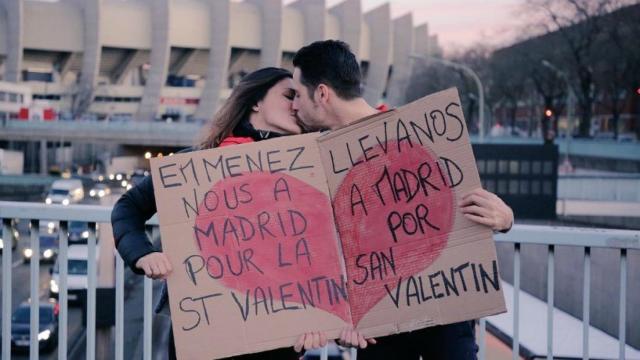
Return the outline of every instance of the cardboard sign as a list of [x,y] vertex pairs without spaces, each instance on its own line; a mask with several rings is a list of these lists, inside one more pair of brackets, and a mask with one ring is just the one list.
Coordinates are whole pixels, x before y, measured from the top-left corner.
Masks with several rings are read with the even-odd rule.
[[355,123],[318,138],[344,254],[348,280],[347,285],[354,325],[368,337],[379,336],[492,315],[506,311],[500,284],[495,248],[490,229],[467,220],[457,206],[463,195],[481,186],[458,94],[454,88],[426,97],[397,109]]
[[153,159],[151,163],[163,248],[174,269],[168,280],[172,321],[178,359],[210,359],[255,352],[293,345],[300,335],[309,331],[326,331],[332,337],[339,337],[339,331],[351,322],[347,300],[346,279],[326,183],[316,142],[317,133],[177,155]]
[[211,359],[292,346],[302,333],[324,330],[329,338],[337,338],[344,327],[356,327],[369,338],[482,317],[505,311],[491,230],[464,219],[457,205],[463,194],[481,186],[457,92],[451,89],[322,135],[309,134],[152,159],[151,163],[163,248],[175,269],[168,279],[172,320],[178,359]]

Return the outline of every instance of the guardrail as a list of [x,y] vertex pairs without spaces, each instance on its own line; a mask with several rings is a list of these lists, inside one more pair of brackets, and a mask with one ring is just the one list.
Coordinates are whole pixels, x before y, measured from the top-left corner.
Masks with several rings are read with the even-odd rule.
[[[620,253],[620,292],[618,296],[620,302],[619,321],[619,359],[625,359],[625,334],[627,283],[627,250],[640,250],[640,231],[592,229],[525,225],[515,225],[509,233],[495,236],[497,242],[514,244],[514,284],[513,315],[514,327],[512,352],[514,360],[519,357],[519,331],[520,249],[522,244],[535,244],[547,246],[548,267],[547,290],[547,359],[553,359],[553,331],[555,246],[572,246],[583,248],[584,263],[583,268],[583,358],[589,358],[589,323],[591,248],[597,247],[618,249]],[[86,359],[96,359],[96,262],[90,260],[96,258],[96,224],[110,222],[111,206],[73,205],[69,206],[53,205],[45,206],[40,203],[0,202],[0,217],[3,227],[3,234],[11,234],[11,219],[24,219],[30,222],[30,239],[33,255],[30,265],[31,316],[30,321],[30,339],[38,339],[38,320],[39,248],[38,230],[40,220],[60,221],[60,232],[58,261],[60,265],[58,359],[67,359],[68,325],[67,251],[68,247],[67,228],[69,220],[89,222],[88,252],[89,256],[87,302]],[[11,359],[11,306],[12,252],[10,246],[5,246],[2,257],[2,359]],[[116,296],[115,337],[115,360],[124,359],[124,264],[121,258],[116,254],[115,292]],[[152,356],[152,279],[144,279],[143,359],[150,360]],[[478,340],[480,347],[479,359],[485,359],[485,320],[481,319]],[[38,359],[38,340],[30,342],[30,359]],[[155,216],[147,224],[154,226],[158,224]],[[326,350],[321,353],[326,357]]]

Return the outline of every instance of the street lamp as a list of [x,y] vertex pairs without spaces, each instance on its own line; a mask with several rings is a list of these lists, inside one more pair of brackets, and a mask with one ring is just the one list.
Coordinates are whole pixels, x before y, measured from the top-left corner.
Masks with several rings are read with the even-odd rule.
[[555,66],[545,59],[541,60],[541,64],[554,72],[561,78],[565,81],[567,88],[567,129],[566,133],[567,142],[564,162],[562,165],[566,171],[572,172],[573,168],[570,161],[570,148],[572,137],[573,127],[573,123],[574,103],[575,97],[572,86],[566,73]]
[[430,56],[426,56],[415,54],[413,54],[409,57],[413,59],[418,59],[424,61],[431,60],[453,68],[461,70],[467,73],[475,82],[478,89],[479,97],[479,138],[481,143],[484,142],[484,92],[482,84],[480,79],[478,75],[469,67],[463,64],[457,63],[443,59]]

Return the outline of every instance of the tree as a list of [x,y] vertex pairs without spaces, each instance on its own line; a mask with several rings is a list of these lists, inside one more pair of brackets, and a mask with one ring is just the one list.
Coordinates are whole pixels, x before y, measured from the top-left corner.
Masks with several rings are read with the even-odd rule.
[[629,12],[625,11],[613,13],[607,26],[605,26],[602,35],[603,39],[596,50],[596,60],[594,80],[600,92],[599,103],[606,109],[611,112],[611,116],[614,138],[618,138],[620,113],[622,113],[626,100],[633,96],[640,81],[640,51],[636,43],[640,35],[640,25],[635,17],[639,12]]
[[[441,64],[436,59],[427,59],[427,61],[418,61],[413,68],[413,74],[407,88],[406,99],[412,101],[432,93],[452,87],[456,87],[459,92],[469,132],[478,132],[478,123],[476,119],[478,115],[478,89],[476,84],[467,73],[462,70]],[[488,65],[491,49],[481,45],[477,45],[468,50],[454,55],[449,60],[456,64],[462,64],[472,69],[481,79],[483,86],[486,85],[485,80],[489,78]],[[485,96],[485,104],[487,99]]]
[[497,53],[492,56],[491,61],[489,66],[492,80],[490,90],[490,97],[494,103],[499,103],[506,107],[512,134],[515,134],[517,114],[520,103],[524,100],[527,90],[526,82],[527,84],[526,63],[521,55],[512,56],[506,56],[500,53]]
[[567,70],[570,79],[576,79],[572,82],[580,110],[579,135],[587,137],[590,131],[593,105],[596,98],[596,93],[595,69],[597,61],[597,47],[602,37],[604,25],[606,20],[605,15],[629,2],[628,1],[616,0],[529,0],[529,9],[535,13],[545,15],[539,25],[546,30],[549,43],[556,42],[563,44],[566,50],[559,53],[560,60],[567,66]]

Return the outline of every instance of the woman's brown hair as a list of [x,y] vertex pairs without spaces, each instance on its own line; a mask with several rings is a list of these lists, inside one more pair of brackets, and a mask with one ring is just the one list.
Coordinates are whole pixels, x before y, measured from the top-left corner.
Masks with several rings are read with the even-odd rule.
[[267,67],[255,71],[245,76],[233,90],[231,94],[220,109],[214,116],[205,135],[198,145],[198,149],[207,149],[217,147],[226,137],[231,136],[237,125],[244,121],[248,121],[254,105],[255,105],[265,97],[270,88],[285,78],[292,78],[292,74],[287,70],[281,68]]

